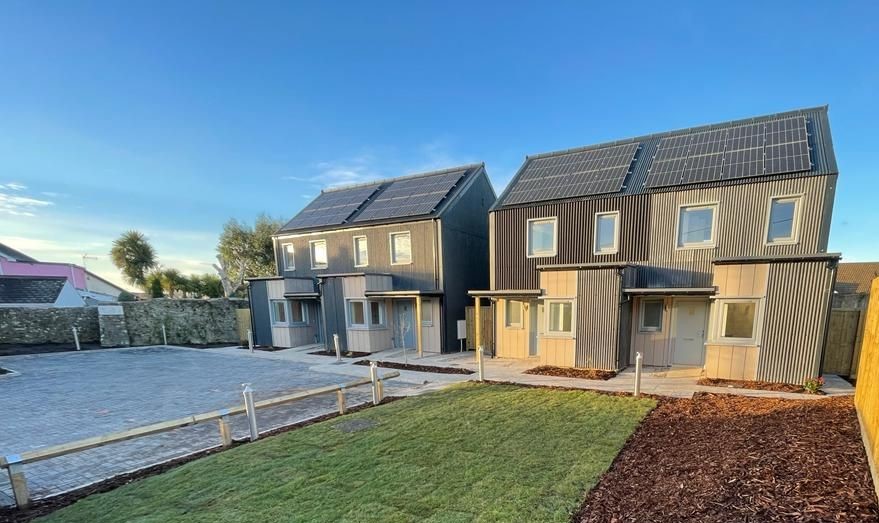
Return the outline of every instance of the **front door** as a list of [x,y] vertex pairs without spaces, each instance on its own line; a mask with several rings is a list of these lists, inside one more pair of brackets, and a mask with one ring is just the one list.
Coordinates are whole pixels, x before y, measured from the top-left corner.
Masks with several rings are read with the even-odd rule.
[[529,309],[529,356],[536,356],[539,354],[538,349],[538,338],[542,331],[542,324],[541,320],[543,317],[543,304],[539,302],[533,301],[529,303],[528,311]]
[[394,334],[395,346],[398,348],[414,349],[416,344],[416,337],[414,319],[414,300],[394,300]]
[[704,300],[682,299],[674,299],[674,306],[675,330],[673,363],[679,365],[700,366],[704,364],[704,348],[707,320],[708,302]]

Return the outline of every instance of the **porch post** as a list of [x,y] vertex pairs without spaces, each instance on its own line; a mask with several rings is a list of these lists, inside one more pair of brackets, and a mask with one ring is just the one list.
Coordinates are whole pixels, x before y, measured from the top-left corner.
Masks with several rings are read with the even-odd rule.
[[422,333],[422,299],[420,295],[416,295],[415,299],[416,309],[415,319],[416,331],[416,343],[418,356],[419,358],[423,356]]
[[475,296],[475,309],[474,313],[475,331],[474,350],[478,350],[479,346],[481,346],[481,301],[479,296]]

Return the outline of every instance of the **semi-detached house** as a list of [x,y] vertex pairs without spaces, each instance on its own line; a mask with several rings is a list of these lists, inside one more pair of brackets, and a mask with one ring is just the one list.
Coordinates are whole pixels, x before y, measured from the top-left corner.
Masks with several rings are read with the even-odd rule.
[[494,354],[499,357],[532,358],[544,364],[618,370],[631,364],[639,351],[647,365],[691,367],[712,377],[797,383],[820,372],[838,255],[826,253],[838,171],[834,155],[826,106],[628,139],[528,157],[490,212],[490,287],[470,289],[478,307],[491,302],[494,319]]
[[278,273],[275,277],[248,280],[255,342],[259,345],[291,348],[320,342],[332,346],[334,334],[339,337],[342,350],[370,352],[396,348],[430,352],[458,350],[457,321],[464,320],[468,289],[488,286],[488,210],[497,198],[481,163],[323,191],[275,234],[274,243]]

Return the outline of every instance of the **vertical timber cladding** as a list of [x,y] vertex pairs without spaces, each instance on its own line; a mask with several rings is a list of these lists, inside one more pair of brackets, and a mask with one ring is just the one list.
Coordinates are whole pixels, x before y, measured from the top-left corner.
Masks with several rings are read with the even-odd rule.
[[[830,211],[825,194],[833,191],[836,175],[795,178],[656,193],[652,194],[650,226],[649,267],[639,273],[638,287],[706,287],[711,285],[713,258],[745,256],[764,256],[826,252],[827,237],[822,233],[825,221],[830,221]],[[677,220],[680,205],[717,203],[714,248],[680,250],[676,248],[677,236]],[[784,245],[766,245],[765,241],[770,199],[776,196],[801,195],[803,204],[798,242]]]
[[[649,214],[649,195],[633,195],[550,203],[521,207],[500,208],[492,213],[493,235],[492,239],[493,289],[537,289],[539,284],[537,265],[646,260],[648,237],[646,233]],[[527,258],[527,222],[530,218],[558,217],[558,254],[553,257]],[[596,212],[620,211],[620,248],[617,254],[595,256],[593,250],[594,216]]]
[[619,267],[601,269],[579,270],[577,277],[577,316],[575,362],[576,367],[594,368],[605,370],[617,370],[623,366],[620,352],[628,350],[628,342],[622,348],[620,344],[621,324],[628,325],[629,309],[622,302],[622,281]]
[[757,380],[802,384],[807,377],[817,376],[819,372],[832,289],[835,277],[834,262],[814,261],[770,264],[763,324],[762,345],[758,359]]

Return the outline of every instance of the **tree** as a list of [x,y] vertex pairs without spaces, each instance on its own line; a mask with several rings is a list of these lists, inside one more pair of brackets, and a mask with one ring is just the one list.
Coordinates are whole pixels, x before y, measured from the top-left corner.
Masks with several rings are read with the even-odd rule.
[[230,296],[240,288],[244,278],[249,277],[271,276],[276,274],[275,256],[272,236],[283,225],[283,221],[261,214],[257,218],[252,228],[246,224],[231,218],[224,226],[217,246],[218,264],[213,265],[220,277],[226,296]]
[[161,273],[157,271],[153,271],[146,275],[143,287],[152,298],[160,298],[164,297],[162,282],[162,277]]
[[218,298],[224,296],[224,291],[221,280],[218,276],[210,274],[203,274],[201,275],[193,275],[190,279],[190,287],[193,294],[201,297],[212,298]]
[[162,289],[167,296],[172,298],[181,293],[186,293],[189,289],[189,279],[179,271],[177,269],[169,268],[158,271]]
[[117,297],[117,302],[131,302],[136,301],[136,297],[131,293],[123,290]]
[[124,233],[114,241],[110,253],[111,258],[114,264],[122,273],[125,279],[130,283],[146,289],[146,282],[149,271],[157,266],[155,251],[145,236],[137,231],[131,230]]

